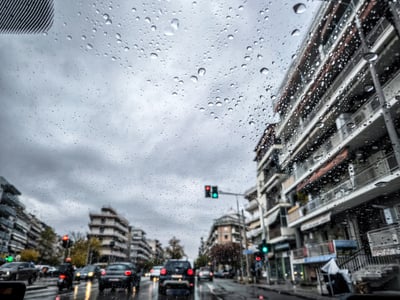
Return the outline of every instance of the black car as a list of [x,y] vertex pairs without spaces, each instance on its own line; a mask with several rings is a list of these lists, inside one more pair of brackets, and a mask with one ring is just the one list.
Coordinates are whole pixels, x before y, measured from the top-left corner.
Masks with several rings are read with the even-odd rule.
[[176,260],[172,259],[167,261],[160,273],[158,290],[159,294],[168,294],[169,292],[174,293],[176,292],[180,294],[184,293],[186,295],[193,293],[195,288],[195,273],[189,261],[185,260]]
[[88,280],[92,281],[95,279],[99,279],[101,275],[101,270],[99,266],[93,265],[87,265],[75,273],[75,280],[79,281],[82,280]]
[[102,271],[101,276],[99,280],[99,290],[102,291],[107,288],[113,288],[111,289],[120,288],[126,288],[128,292],[132,292],[132,288],[140,289],[140,274],[134,264],[129,262],[117,262],[109,265]]

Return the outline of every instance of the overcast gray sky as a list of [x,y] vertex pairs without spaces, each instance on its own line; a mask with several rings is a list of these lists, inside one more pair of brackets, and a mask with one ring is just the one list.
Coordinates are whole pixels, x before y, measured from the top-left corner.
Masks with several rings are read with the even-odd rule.
[[[173,235],[181,240],[187,255],[196,258],[201,236],[207,238],[212,221],[236,207],[235,197],[222,196],[217,200],[205,199],[203,188],[205,184],[217,185],[221,190],[241,193],[256,184],[256,168],[253,151],[266,124],[275,120],[270,106],[283,77],[307,30],[318,5],[317,1],[202,0],[104,1],[74,1],[56,0],[54,26],[47,34],[31,35],[0,35],[0,100],[0,173],[22,192],[21,200],[28,209],[55,229],[60,235],[73,231],[88,232],[89,211],[99,211],[103,205],[110,205],[130,221],[131,225],[146,230],[148,238],[159,239],[165,247]],[[300,2],[305,5],[305,12],[296,14],[292,7]],[[247,202],[241,198],[240,207]]]

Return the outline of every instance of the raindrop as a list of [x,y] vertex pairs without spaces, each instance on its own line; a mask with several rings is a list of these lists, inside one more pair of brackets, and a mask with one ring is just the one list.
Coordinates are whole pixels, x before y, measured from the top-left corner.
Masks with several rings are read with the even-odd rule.
[[214,105],[214,103],[212,102],[208,102],[208,106],[210,107]]
[[129,51],[130,49],[127,45],[125,48],[124,46],[124,51]]
[[369,53],[365,53],[363,56],[364,60],[366,60],[368,62],[373,62],[377,60],[378,59],[378,55],[376,53],[372,52],[367,52]]
[[364,87],[364,91],[367,92],[372,92],[374,90],[374,86],[372,85],[365,85]]
[[194,76],[194,75],[190,77],[191,80],[196,83],[197,81],[198,83],[198,79],[197,76]]
[[324,127],[324,123],[323,122],[319,122],[315,125],[319,128],[323,128]]
[[269,69],[265,67],[261,69],[260,68],[260,73],[264,75],[268,74],[269,73]]
[[147,23],[151,23],[151,21],[150,17],[146,17],[145,20]]
[[345,125],[349,128],[355,128],[356,125],[354,124],[356,123],[350,122]]
[[89,50],[93,49],[93,45],[89,43],[86,45],[87,50],[88,49]]
[[204,76],[206,73],[206,69],[204,68],[199,68],[198,71],[198,75],[200,76]]
[[229,36],[228,34],[228,39],[231,40],[235,39],[234,38],[234,37],[231,33]]
[[67,38],[67,40],[72,40],[72,36],[70,35],[68,35]]
[[108,18],[109,20],[109,15],[107,14],[103,14],[103,19],[107,20]]
[[297,14],[301,14],[305,12],[306,10],[306,5],[302,3],[299,3],[293,6],[294,13],[295,12]]
[[171,26],[174,30],[178,30],[179,28],[179,20],[175,18],[171,20]]
[[107,19],[105,22],[106,25],[111,25],[112,24],[112,20],[111,19]]
[[158,58],[158,54],[156,53],[151,53],[150,56],[152,59],[157,59]]
[[291,35],[294,36],[299,36],[300,34],[300,30],[298,29],[296,29],[292,31]]
[[250,56],[246,56],[243,58],[247,61],[250,61],[251,59],[251,57]]
[[154,25],[152,25],[151,28],[152,31],[156,31],[157,29],[158,28]]
[[84,35],[82,35],[81,38],[82,40],[86,40],[87,37]]
[[261,54],[258,54],[257,57],[257,59],[261,60],[263,57]]
[[121,39],[121,35],[118,33],[117,32],[115,36],[117,39]]
[[221,107],[222,106],[222,102],[218,101],[217,103],[216,101],[216,106]]
[[255,122],[254,121],[250,121],[249,124],[250,125],[255,125]]
[[204,107],[200,107],[199,110],[203,112],[204,110],[205,112],[205,108]]

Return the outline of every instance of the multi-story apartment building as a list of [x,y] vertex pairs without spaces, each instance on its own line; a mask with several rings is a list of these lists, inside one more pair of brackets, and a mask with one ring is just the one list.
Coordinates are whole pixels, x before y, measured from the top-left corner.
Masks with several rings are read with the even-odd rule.
[[250,248],[256,249],[258,244],[262,243],[262,236],[263,230],[261,224],[261,218],[262,210],[259,203],[257,193],[257,187],[255,186],[245,191],[245,197],[248,201],[245,207],[245,209],[249,214],[245,221],[246,226],[246,230],[247,240],[250,245]]
[[164,260],[164,250],[160,241],[156,239],[147,239],[147,243],[148,243],[151,249],[152,255],[151,259],[155,261],[157,265],[158,264],[162,264]]
[[143,263],[152,259],[152,249],[146,239],[146,233],[144,230],[137,228],[132,228],[131,233],[132,238],[131,242],[130,251],[130,258],[133,262],[138,263]]
[[323,2],[306,38],[284,80],[274,105],[275,110],[281,117],[279,124],[269,125],[256,149],[258,181],[257,189],[259,200],[267,206],[268,239],[274,246],[274,254],[279,248],[291,249],[291,265],[308,280],[316,280],[321,265],[332,258],[336,259],[340,267],[349,269],[353,276],[353,280],[366,280],[366,273],[374,273],[374,285],[380,285],[395,280],[396,273],[393,265],[399,265],[400,245],[400,167],[399,125],[400,117],[400,37],[399,18],[400,4],[394,1],[376,1],[355,0],[351,1],[329,1]]
[[235,243],[239,243],[239,244],[244,242],[243,229],[242,229],[244,225],[241,219],[243,218],[239,218],[237,213],[232,213],[223,216],[215,220],[211,227],[209,235],[206,242],[206,252],[208,252],[213,246],[218,244]]
[[89,237],[97,237],[101,242],[100,256],[101,255],[100,261],[105,262],[128,260],[130,253],[129,253],[131,242],[131,228],[128,221],[123,217],[117,213],[115,209],[104,205],[101,209],[100,213],[91,212],[89,215],[90,218],[88,239]]

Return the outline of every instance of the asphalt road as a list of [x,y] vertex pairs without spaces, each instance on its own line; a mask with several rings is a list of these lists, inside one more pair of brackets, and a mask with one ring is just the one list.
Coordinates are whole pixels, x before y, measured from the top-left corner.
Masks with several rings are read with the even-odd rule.
[[[158,296],[158,282],[149,280],[149,278],[142,278],[140,290],[130,294],[123,290],[114,290],[116,291],[107,290],[101,293],[98,290],[98,286],[97,282],[92,283],[90,282],[75,283],[73,289],[70,291],[65,290],[61,292],[58,291],[55,281],[37,282],[27,290],[24,300],[32,299],[51,300],[123,300],[133,299],[154,300],[176,299],[199,300],[218,300],[227,299],[231,300],[258,299],[289,300],[300,299],[293,296],[279,294],[272,291],[268,291],[249,285],[242,285],[228,279],[216,279],[212,282],[196,282],[195,294],[189,297],[176,295],[162,296]],[[38,288],[41,286],[46,288]]]

